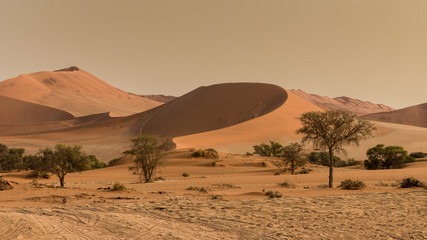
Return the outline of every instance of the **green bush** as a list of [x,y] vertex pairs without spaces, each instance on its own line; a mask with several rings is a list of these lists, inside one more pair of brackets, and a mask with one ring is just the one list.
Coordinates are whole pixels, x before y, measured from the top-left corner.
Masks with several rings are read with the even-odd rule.
[[339,187],[348,190],[357,190],[362,189],[366,187],[366,184],[363,182],[359,180],[354,180],[348,179],[346,180],[341,182],[341,185],[337,187]]
[[404,168],[405,164],[416,160],[414,158],[407,155],[407,151],[404,150],[403,147],[397,146],[388,146],[386,147],[382,144],[378,144],[378,145],[367,150],[366,154],[368,158],[364,163],[364,167],[369,170],[384,169],[391,169]]
[[410,157],[415,158],[425,158],[427,157],[427,153],[419,152],[413,152],[409,154]]
[[100,161],[96,158],[97,157],[93,155],[89,155],[88,157],[90,161],[90,169],[94,169],[105,168],[107,165],[104,163]]
[[424,188],[427,186],[424,183],[419,180],[414,178],[415,177],[410,177],[402,179],[399,183],[400,188],[410,188],[417,187]]
[[272,141],[270,141],[270,144],[261,143],[260,145],[255,145],[253,146],[254,152],[254,154],[257,154],[261,156],[270,157],[281,157],[282,155],[283,147],[280,143]]
[[196,151],[191,155],[194,157],[203,157],[204,155],[204,154],[203,150],[200,149]]

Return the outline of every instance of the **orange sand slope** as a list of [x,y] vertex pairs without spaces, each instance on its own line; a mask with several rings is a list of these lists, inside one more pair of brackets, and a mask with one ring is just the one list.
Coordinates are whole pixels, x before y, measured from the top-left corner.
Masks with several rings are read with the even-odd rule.
[[371,114],[362,117],[369,120],[385,122],[401,124],[416,126],[427,128],[427,103],[423,103],[418,105],[405,108],[390,112]]
[[83,70],[80,69],[72,71],[68,70],[56,71],[47,71],[21,75],[11,79],[0,82],[0,95],[56,108],[66,111],[76,116],[80,116],[112,111],[123,116],[141,112],[154,107],[160,105],[161,103],[139,96],[127,93],[112,86]]
[[39,122],[58,121],[69,120],[74,118],[74,116],[67,112],[57,109],[40,105],[11,98],[3,96],[0,96],[0,124],[15,124],[30,123]]
[[[279,87],[268,84],[246,83],[233,83],[231,84],[221,84],[199,88],[171,102],[145,112],[126,117],[113,118],[103,115],[98,116],[93,115],[79,118],[70,122],[55,122],[50,125],[44,124],[37,124],[15,127],[19,133],[14,134],[9,131],[9,136],[0,137],[0,141],[14,145],[28,147],[30,151],[36,151],[39,147],[55,144],[59,139],[62,143],[75,144],[83,144],[86,151],[92,154],[99,154],[101,159],[106,160],[119,156],[123,150],[129,143],[129,139],[139,134],[140,132],[163,137],[173,137],[203,132],[232,126],[268,113],[283,104],[287,97],[286,91]],[[98,119],[104,117],[108,118],[103,121],[90,122],[91,119]],[[5,125],[6,131],[11,127]]]
[[366,101],[361,101],[361,100],[343,96],[344,97],[331,98],[314,94],[309,94],[299,89],[292,89],[287,91],[289,91],[318,106],[324,109],[339,110],[346,110],[351,111],[359,115],[371,114],[372,113],[384,112],[393,111],[394,109],[389,107],[382,104],[376,104]]

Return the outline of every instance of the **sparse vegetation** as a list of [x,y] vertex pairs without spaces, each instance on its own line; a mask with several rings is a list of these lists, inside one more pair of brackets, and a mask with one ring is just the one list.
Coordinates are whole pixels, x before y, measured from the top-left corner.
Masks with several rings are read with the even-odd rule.
[[226,189],[238,189],[242,187],[238,186],[237,186],[233,184],[213,184],[213,186],[214,186]]
[[88,169],[89,159],[85,153],[81,151],[82,147],[81,145],[76,145],[72,146],[61,144],[56,144],[53,150],[49,148],[43,149],[39,152],[40,156],[39,160],[36,165],[33,165],[34,169],[32,170],[50,172],[58,176],[60,182],[60,186],[64,188],[64,182],[66,174],[72,172],[76,172],[86,170]]
[[422,188],[426,188],[426,184],[425,184],[421,181],[413,177],[407,177],[409,178],[405,178],[398,182],[400,183],[398,184],[400,188],[413,188],[417,187]]
[[254,150],[254,154],[257,154],[261,156],[270,157],[280,157],[282,154],[283,147],[280,143],[272,141],[270,141],[270,145],[263,143],[259,145],[255,145],[253,146]]
[[306,158],[304,154],[303,153],[303,147],[301,144],[297,143],[291,143],[283,148],[282,153],[283,160],[286,166],[290,166],[289,167],[291,171],[291,175],[294,175],[296,169],[302,167],[307,163]]
[[301,174],[308,174],[314,170],[310,169],[302,168],[300,172],[298,173]]
[[[329,166],[330,157],[328,152],[312,152],[307,156],[309,161],[309,162],[313,164],[325,166]],[[340,157],[335,155],[334,158],[334,167],[341,167],[352,166],[356,165],[361,164],[360,162],[355,160],[352,158],[346,160],[342,160]]]
[[203,193],[207,193],[208,191],[208,189],[203,187],[195,187],[191,186],[189,187],[185,190],[198,191]]
[[49,179],[50,177],[49,173],[44,171],[40,171],[34,170],[32,171],[28,174],[25,176],[28,178],[40,178]]
[[127,189],[127,188],[123,183],[117,182],[113,185],[112,190],[113,191],[126,191]]
[[0,168],[1,170],[9,172],[13,170],[19,170],[25,168],[23,162],[24,155],[25,151],[25,149],[21,148],[9,148],[5,145],[4,144],[0,144]]
[[181,176],[185,177],[189,177],[191,175],[189,173],[185,172],[181,174],[183,175]]
[[344,145],[354,144],[358,145],[360,141],[372,135],[372,131],[375,129],[372,123],[368,121],[360,119],[354,114],[347,111],[337,110],[338,111],[312,112],[304,113],[299,119],[303,127],[299,129],[296,132],[304,135],[303,142],[313,142],[314,146],[319,148],[328,149],[329,157],[329,187],[333,188],[333,170],[335,165],[334,162],[334,152],[345,152]]
[[427,153],[419,152],[413,152],[409,154],[410,157],[415,158],[425,158],[427,157]]
[[337,187],[343,188],[341,189],[352,190],[358,190],[362,189],[366,187],[366,184],[363,182],[359,180],[354,180],[349,179],[342,181],[340,185]]
[[97,157],[93,155],[89,155],[88,157],[90,161],[90,169],[94,169],[105,168],[107,165],[104,163],[100,161],[96,158]]
[[192,157],[201,157],[213,159],[217,159],[219,158],[219,154],[215,149],[209,148],[211,149],[207,149],[203,150],[199,149],[197,151],[193,152]]
[[132,144],[132,148],[123,153],[132,155],[136,157],[134,161],[135,165],[135,169],[139,176],[140,181],[145,180],[145,182],[150,182],[154,173],[155,169],[161,164],[164,157],[166,153],[166,149],[162,146],[156,138],[151,136],[145,135],[141,135],[131,140]]
[[295,188],[296,187],[295,184],[290,183],[286,181],[282,183],[279,183],[279,187],[280,186],[287,188]]
[[10,190],[14,188],[9,182],[5,180],[1,177],[0,178],[0,191],[6,190]]
[[276,191],[274,191],[274,192],[270,190],[271,191],[268,191],[264,194],[270,198],[282,198],[282,194],[280,192]]
[[415,161],[415,159],[407,155],[407,151],[404,150],[403,147],[397,146],[389,146],[385,147],[383,144],[379,144],[372,148],[368,149],[366,154],[368,158],[364,163],[365,168],[369,170],[388,169],[402,168],[406,165],[404,164]]

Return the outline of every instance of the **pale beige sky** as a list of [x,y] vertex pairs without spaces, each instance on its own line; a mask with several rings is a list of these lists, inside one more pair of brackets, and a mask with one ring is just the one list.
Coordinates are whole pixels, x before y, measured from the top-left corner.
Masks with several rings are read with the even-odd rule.
[[311,93],[335,97],[344,95],[400,108],[427,102],[427,1],[423,0],[213,0],[154,0],[150,1],[132,0],[0,0],[0,81],[25,73],[62,68],[75,64],[121,89],[140,94],[163,94],[179,96],[202,85],[209,85],[222,82],[264,82],[276,84],[286,88],[299,88]]

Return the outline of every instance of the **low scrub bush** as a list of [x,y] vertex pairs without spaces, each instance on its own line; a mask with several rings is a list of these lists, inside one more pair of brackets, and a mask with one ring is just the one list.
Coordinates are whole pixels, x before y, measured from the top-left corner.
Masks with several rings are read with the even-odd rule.
[[415,177],[407,177],[409,178],[405,178],[400,181],[398,186],[401,188],[412,188],[417,187],[424,188],[427,186],[424,183],[419,180],[414,178]]
[[280,192],[276,191],[274,191],[274,192],[270,190],[271,191],[268,191],[264,194],[270,198],[282,198],[282,194]]
[[27,178],[40,178],[49,179],[50,177],[49,173],[41,171],[33,170],[35,171],[33,171],[26,175]]
[[285,187],[288,188],[293,188],[297,187],[293,184],[285,181],[286,182],[280,183],[279,182],[279,186]]
[[209,190],[203,187],[195,187],[191,186],[189,187],[185,190],[198,191],[203,193],[207,193],[208,191]]
[[112,190],[115,191],[123,191],[127,190],[127,188],[123,183],[117,182],[113,185],[113,186]]
[[10,190],[14,188],[9,182],[0,177],[0,191],[6,190]]
[[308,174],[314,170],[310,169],[302,168],[300,172],[298,173],[301,174]]
[[357,190],[362,189],[366,187],[366,184],[363,182],[359,180],[354,180],[348,179],[346,180],[341,182],[341,185],[337,186],[339,187],[348,190]]
[[181,174],[183,175],[181,176],[185,177],[189,177],[191,175],[189,173],[185,172]]
[[410,157],[415,158],[425,158],[427,157],[427,153],[419,152],[413,152],[409,154]]

